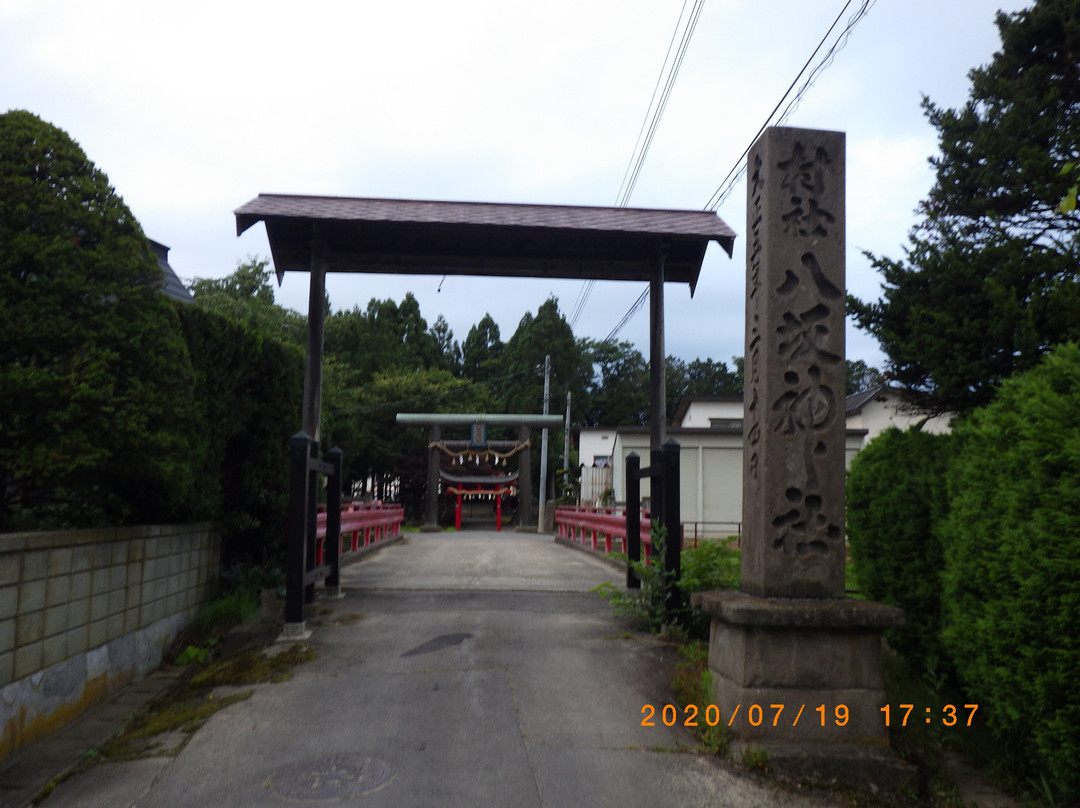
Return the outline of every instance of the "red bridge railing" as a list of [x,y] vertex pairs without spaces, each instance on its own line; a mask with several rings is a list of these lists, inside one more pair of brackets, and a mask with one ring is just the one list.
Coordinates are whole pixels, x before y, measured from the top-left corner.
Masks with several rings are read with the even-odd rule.
[[[606,553],[613,553],[613,541],[618,538],[620,545],[618,552],[627,553],[626,516],[623,510],[610,507],[571,506],[558,506],[555,512],[555,523],[558,537],[599,550],[601,542]],[[641,540],[645,561],[651,557],[650,531],[651,527],[649,511],[643,511],[640,519],[641,529]]]
[[[403,519],[403,506],[393,504],[384,504],[380,500],[369,503],[355,502],[342,505],[340,533],[341,537],[340,552],[343,558],[347,554],[401,535]],[[317,515],[316,532],[316,565],[323,564],[327,516],[324,509],[321,505]]]

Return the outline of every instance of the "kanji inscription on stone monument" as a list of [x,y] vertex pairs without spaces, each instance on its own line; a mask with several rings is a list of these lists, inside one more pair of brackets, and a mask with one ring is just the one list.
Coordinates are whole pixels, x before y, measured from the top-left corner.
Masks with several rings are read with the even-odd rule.
[[773,127],[756,142],[748,157],[748,229],[747,276],[742,567],[742,591],[762,597],[844,597],[845,362],[844,357],[844,236],[845,138],[844,133]]

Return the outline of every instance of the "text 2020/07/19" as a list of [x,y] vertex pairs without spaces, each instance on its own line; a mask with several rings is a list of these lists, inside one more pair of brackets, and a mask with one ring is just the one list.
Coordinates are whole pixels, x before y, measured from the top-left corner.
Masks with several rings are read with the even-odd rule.
[[[808,705],[760,704],[737,705],[725,722],[718,705],[709,704],[703,710],[692,704],[680,708],[672,704],[662,705],[659,710],[651,703],[642,706],[641,726],[673,726],[680,723],[686,727],[716,726],[723,722],[730,727],[736,727],[740,721],[754,727],[765,726],[779,726],[790,721],[792,726],[797,726],[801,720],[813,722],[822,727],[828,722],[840,726],[847,725],[852,715],[846,704],[811,706],[805,717]],[[948,703],[940,708],[922,707],[912,704],[886,705],[880,711],[885,727],[898,726],[904,727],[922,720],[926,724],[940,724],[944,726],[971,726],[978,704],[953,705]]]

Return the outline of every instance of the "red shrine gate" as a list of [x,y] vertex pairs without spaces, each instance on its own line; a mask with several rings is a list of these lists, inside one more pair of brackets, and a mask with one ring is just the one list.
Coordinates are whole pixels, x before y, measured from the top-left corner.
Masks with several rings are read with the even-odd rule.
[[460,531],[462,526],[462,514],[463,500],[472,499],[493,499],[495,504],[496,524],[496,531],[502,531],[502,509],[504,496],[514,496],[517,490],[518,471],[508,476],[473,476],[453,475],[441,469],[440,476],[444,492],[456,496],[455,515],[455,529]]

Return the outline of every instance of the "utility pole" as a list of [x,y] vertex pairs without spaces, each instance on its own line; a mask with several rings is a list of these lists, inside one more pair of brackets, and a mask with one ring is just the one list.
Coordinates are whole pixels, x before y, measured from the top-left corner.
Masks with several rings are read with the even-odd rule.
[[[546,486],[548,443],[548,428],[544,426],[542,432],[538,517],[538,533],[543,533],[546,522]],[[543,405],[543,415],[549,415],[550,384],[550,355],[545,355],[545,362]]]

